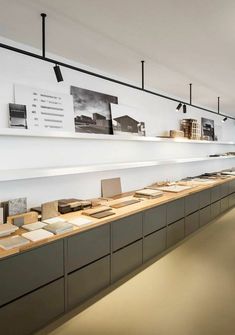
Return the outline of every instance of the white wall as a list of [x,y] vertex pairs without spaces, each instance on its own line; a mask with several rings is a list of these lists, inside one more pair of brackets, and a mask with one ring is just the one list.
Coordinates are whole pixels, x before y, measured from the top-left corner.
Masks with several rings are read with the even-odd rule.
[[[176,103],[170,101],[77,72],[62,68],[64,82],[57,83],[54,76],[53,65],[0,49],[0,129],[8,126],[8,103],[13,101],[13,83],[23,84],[60,92],[69,93],[71,85],[118,96],[119,103],[137,108],[142,110],[143,118],[146,123],[146,129],[149,136],[163,135],[171,129],[179,129],[180,118],[189,117],[200,119],[202,116],[214,119],[216,132],[220,141],[235,141],[234,121],[229,120],[222,125],[220,117],[191,108],[186,115],[175,111]],[[122,162],[150,161],[159,159],[193,157],[202,157],[215,153],[220,153],[235,150],[235,146],[229,145],[203,144],[194,144],[120,141],[49,138],[36,138],[0,136],[0,144],[1,170],[40,167],[76,166],[80,165]],[[44,201],[65,197],[77,197],[84,198],[100,196],[100,179],[116,176],[122,176],[123,191],[135,189],[157,180],[168,179],[172,180],[191,175],[195,175],[207,171],[212,171],[233,166],[234,160],[204,162],[124,170],[59,177],[55,177],[6,182],[0,182],[0,201],[20,196],[27,196],[30,206],[39,204]],[[1,42],[19,46],[25,49],[35,51],[24,45],[19,45],[0,37]],[[82,64],[76,64],[84,68]],[[53,58],[60,58],[52,55]]]

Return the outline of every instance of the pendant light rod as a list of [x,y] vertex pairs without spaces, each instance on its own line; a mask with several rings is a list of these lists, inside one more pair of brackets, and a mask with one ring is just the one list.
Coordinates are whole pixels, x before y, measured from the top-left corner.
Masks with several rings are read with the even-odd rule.
[[42,21],[42,57],[45,58],[45,19],[47,15],[45,13],[41,13]]
[[217,106],[218,114],[220,114],[220,97],[218,97],[217,100]]
[[192,83],[189,84],[190,90],[190,105],[192,105]]
[[[0,43],[0,48],[4,49],[30,57],[43,61],[50,63],[56,64],[63,67],[88,75],[108,81],[114,83],[140,91],[144,91],[146,93],[173,101],[178,103],[180,99],[178,99],[149,90],[143,89],[142,88],[113,78],[109,77],[90,71],[71,65],[54,59],[48,57],[44,57],[40,55],[18,48],[2,43]],[[191,105],[193,107],[197,109],[217,115],[218,113],[212,110],[210,110],[206,108],[195,105]],[[228,118],[229,119],[235,120],[235,118],[224,114],[219,114],[221,115]],[[185,102],[180,100],[182,104],[189,105],[190,105],[188,102]]]
[[144,90],[144,65],[145,61],[143,60],[141,61],[142,65],[142,90]]

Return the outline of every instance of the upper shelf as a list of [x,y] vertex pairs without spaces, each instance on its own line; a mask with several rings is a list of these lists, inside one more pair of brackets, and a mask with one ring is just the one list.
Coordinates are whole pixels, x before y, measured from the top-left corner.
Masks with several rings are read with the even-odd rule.
[[183,143],[210,144],[235,145],[235,142],[231,141],[211,141],[195,140],[191,140],[184,138],[167,138],[136,136],[117,135],[95,134],[85,134],[72,132],[54,131],[42,131],[38,132],[22,129],[0,128],[0,136],[30,137],[53,138],[75,139],[88,140],[105,140],[128,141],[137,141],[156,142],[179,143]]
[[231,159],[235,159],[235,156],[221,156],[219,157],[197,157],[183,158],[152,161],[129,162],[121,163],[109,163],[93,165],[87,165],[64,167],[53,167],[31,168],[12,169],[4,170],[0,170],[0,181],[9,181],[18,180],[39,178],[46,177],[61,176],[70,175],[83,174],[95,172],[107,171],[127,169],[138,168],[151,167],[172,164],[179,164],[196,162],[218,160]]

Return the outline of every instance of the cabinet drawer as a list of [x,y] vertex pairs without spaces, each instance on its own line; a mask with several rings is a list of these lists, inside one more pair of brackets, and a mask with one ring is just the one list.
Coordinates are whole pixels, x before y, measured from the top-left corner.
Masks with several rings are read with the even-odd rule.
[[221,189],[219,184],[218,186],[211,188],[211,203],[213,203],[219,200],[220,200],[221,196]]
[[71,308],[76,306],[80,304],[93,296],[103,289],[110,285],[110,256],[107,256],[81,269],[74,272],[68,276],[68,307]]
[[200,210],[200,226],[202,226],[210,222],[211,218],[211,206],[208,206]]
[[157,255],[166,249],[166,228],[164,228],[152,234],[151,234],[144,238],[143,243],[143,260],[144,262],[148,260]]
[[220,201],[218,201],[212,204],[211,205],[211,219],[213,219],[217,217],[220,213]]
[[221,199],[221,213],[222,213],[228,210],[229,206],[229,196],[227,196]]
[[229,194],[235,193],[235,180],[233,180],[229,182]]
[[174,223],[167,227],[167,247],[169,247],[175,244],[184,238],[185,232],[184,223],[184,219],[182,219]]
[[25,335],[32,334],[50,322],[57,317],[64,313],[64,279],[60,279],[56,281],[20,298],[11,303],[0,308],[0,322],[1,334],[8,335]]
[[112,250],[115,251],[141,238],[142,238],[142,213],[138,214],[136,214],[114,222],[112,224]]
[[68,238],[68,272],[71,272],[96,260],[100,258],[109,254],[110,252],[110,224],[105,224],[101,226],[76,235]]
[[167,208],[167,224],[169,224],[173,222],[177,221],[182,218],[184,217],[184,198],[182,198],[168,203]]
[[199,193],[200,204],[200,208],[203,208],[211,204],[211,190],[209,189],[207,190],[205,190]]
[[226,197],[229,193],[229,183],[227,182],[221,185],[220,186],[221,198],[222,198]]
[[1,283],[0,288],[0,305],[5,304],[56,279],[63,276],[63,240],[61,240],[23,253],[18,255],[11,256],[0,261],[0,279]]
[[196,212],[190,215],[185,218],[185,234],[186,236],[192,233],[198,229],[199,227],[199,211]]
[[200,200],[199,193],[195,193],[195,194],[190,195],[186,197],[185,198],[185,214],[186,216],[190,214],[199,210]]
[[145,236],[166,226],[166,205],[161,205],[163,206],[159,206],[146,211],[144,214],[143,227],[144,236]]
[[138,267],[142,264],[142,240],[134,243],[114,253],[112,256],[111,276],[112,282],[114,282],[119,279],[125,275],[126,275]]

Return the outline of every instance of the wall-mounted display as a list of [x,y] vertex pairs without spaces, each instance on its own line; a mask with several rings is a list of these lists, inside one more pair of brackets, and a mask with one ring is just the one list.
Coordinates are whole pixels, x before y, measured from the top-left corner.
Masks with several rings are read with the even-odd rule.
[[146,136],[145,123],[143,120],[143,113],[142,113],[134,108],[128,106],[111,104],[112,117],[113,133],[116,135],[131,135]]
[[27,121],[28,129],[33,130],[43,130],[66,131],[74,131],[73,114],[73,102],[72,98],[69,94],[65,94],[56,92],[52,92],[38,88],[34,88],[22,85],[15,85],[15,102],[18,104],[22,104],[26,105],[27,113]]
[[75,132],[86,133],[109,134],[113,134],[112,125],[111,110],[110,105],[111,103],[116,104],[119,102],[117,97],[77,87],[71,85],[71,93],[73,97],[74,109]]
[[27,129],[27,118],[26,105],[16,104],[10,103],[9,106],[9,127],[12,128],[23,129]]
[[214,141],[215,139],[214,124],[214,120],[209,119],[205,118],[201,118],[201,125],[202,139],[205,140]]
[[188,138],[189,139],[195,140],[199,140],[201,139],[200,126],[197,120],[195,119],[185,119],[181,120],[181,125],[180,123],[181,129],[184,133],[184,137]]

